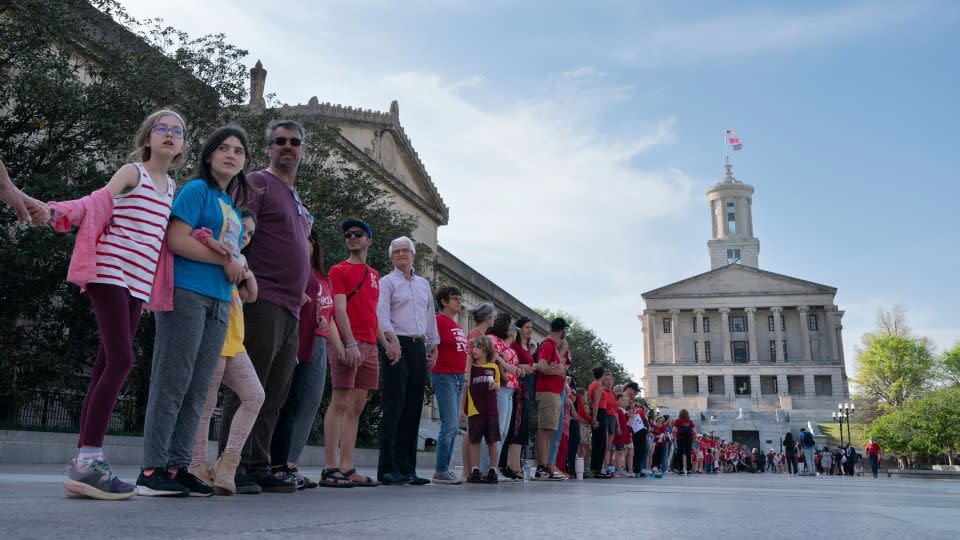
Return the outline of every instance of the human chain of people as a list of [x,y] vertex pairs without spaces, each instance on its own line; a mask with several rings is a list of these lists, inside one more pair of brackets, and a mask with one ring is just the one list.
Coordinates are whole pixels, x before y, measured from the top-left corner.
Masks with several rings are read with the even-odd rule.
[[[533,321],[501,313],[484,301],[470,312],[475,328],[467,335],[456,321],[463,308],[463,292],[452,284],[435,289],[413,269],[417,245],[403,236],[388,244],[394,269],[383,277],[366,263],[376,230],[361,219],[347,219],[340,227],[350,258],[328,269],[313,217],[295,187],[305,139],[304,127],[294,120],[273,121],[266,130],[270,167],[249,174],[250,136],[236,124],[220,127],[206,137],[190,179],[177,187],[170,173],[187,162],[186,121],[179,113],[164,108],[147,116],[134,136],[130,158],[102,188],[79,200],[43,202],[17,189],[0,161],[0,195],[22,222],[77,233],[67,277],[89,299],[101,338],[81,414],[77,456],[67,466],[63,486],[69,496],[114,500],[140,496],[198,496],[294,492],[315,487],[342,488],[412,485],[657,477],[665,474],[771,472],[807,475],[855,471],[856,451],[834,456],[829,449],[816,450],[812,435],[803,429],[797,442],[788,433],[781,451],[748,448],[699,431],[685,408],[674,420],[645,405],[637,382],[617,381],[600,366],[586,389],[567,374],[574,361],[567,341],[568,321],[555,317],[545,340],[533,343]],[[108,422],[136,358],[133,342],[143,309],[154,312],[156,330],[144,429],[142,470],[133,484],[114,475],[103,444]],[[376,479],[357,472],[354,459],[359,419],[372,390],[383,393]],[[441,417],[434,474],[427,479],[416,471],[420,419],[426,384],[430,385]],[[328,371],[333,395],[323,418],[325,466],[316,482],[303,475],[297,466],[321,404]],[[209,464],[207,433],[221,384],[225,386],[217,458]],[[450,469],[457,437],[464,426],[461,474]],[[875,476],[879,448],[873,441],[868,448]]]

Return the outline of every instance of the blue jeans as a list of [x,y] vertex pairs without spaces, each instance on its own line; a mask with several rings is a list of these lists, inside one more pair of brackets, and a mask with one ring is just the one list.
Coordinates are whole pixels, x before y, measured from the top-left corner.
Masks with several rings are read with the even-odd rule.
[[[511,388],[501,387],[497,393],[498,416],[500,433],[500,439],[496,444],[498,457],[507,436],[510,423],[512,416],[513,395],[515,390]],[[489,452],[481,451],[479,467],[481,471],[487,471],[491,466]]]
[[567,398],[567,393],[565,389],[560,395],[560,409],[558,427],[554,432],[550,441],[549,454],[547,461],[548,465],[555,465],[556,459],[562,436],[562,428],[564,420],[564,411]]
[[665,443],[663,451],[661,467],[661,472],[667,472],[669,469],[671,455],[670,451],[672,447],[672,442],[668,440]]
[[459,413],[460,402],[464,388],[464,373],[447,374],[431,373],[429,373],[431,385],[440,415],[441,426],[438,438],[437,447],[436,464],[435,468],[436,472],[447,472],[454,448],[456,436],[460,426]]

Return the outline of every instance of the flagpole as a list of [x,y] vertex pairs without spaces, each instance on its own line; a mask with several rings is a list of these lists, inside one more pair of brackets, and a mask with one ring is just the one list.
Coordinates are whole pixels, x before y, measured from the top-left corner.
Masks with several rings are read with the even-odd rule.
[[727,139],[728,135],[729,135],[727,130],[725,130],[724,141],[724,143],[725,165],[730,163],[729,162],[729,147]]

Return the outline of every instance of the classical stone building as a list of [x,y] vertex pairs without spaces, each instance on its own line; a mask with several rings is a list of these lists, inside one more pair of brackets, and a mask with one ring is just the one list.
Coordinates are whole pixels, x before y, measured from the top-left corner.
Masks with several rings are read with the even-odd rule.
[[754,232],[752,220],[753,187],[732,177],[732,166],[727,163],[725,177],[707,191],[712,233],[707,245],[712,270],[642,294],[646,308],[640,317],[644,338],[644,385],[647,397],[669,412],[688,408],[703,432],[712,431],[726,438],[744,442],[753,447],[776,447],[784,433],[829,420],[837,402],[849,397],[844,362],[841,321],[844,313],[835,306],[836,288],[759,269],[759,241]]

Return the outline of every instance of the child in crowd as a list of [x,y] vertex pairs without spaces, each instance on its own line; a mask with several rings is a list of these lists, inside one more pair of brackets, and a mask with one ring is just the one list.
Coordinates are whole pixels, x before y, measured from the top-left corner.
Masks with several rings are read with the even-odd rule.
[[[222,351],[227,332],[232,292],[247,273],[239,252],[243,229],[239,212],[247,200],[248,184],[243,171],[248,162],[249,144],[246,132],[238,126],[228,125],[215,130],[204,143],[193,178],[179,190],[173,202],[166,242],[174,256],[173,311],[157,313],[154,352],[145,418],[143,470],[137,480],[138,494],[150,496],[211,496],[215,489],[188,471],[196,432],[207,396],[209,385]],[[206,245],[192,236],[193,230],[208,228],[214,237]]]
[[[461,420],[467,419],[468,423],[469,450],[468,455],[469,463],[464,463],[464,470],[471,469],[468,483],[485,483],[494,484],[498,483],[497,473],[493,465],[497,463],[497,443],[500,439],[497,403],[497,393],[500,387],[501,376],[496,361],[496,355],[493,343],[489,337],[481,335],[474,339],[471,353],[473,358],[468,388],[462,401]],[[480,446],[481,440],[486,440],[491,466],[485,475],[480,473],[479,466]]]
[[632,434],[629,429],[626,413],[626,409],[630,399],[622,394],[617,394],[617,420],[619,428],[614,439],[614,446],[615,454],[614,463],[617,469],[616,473],[620,476],[631,476],[630,469],[632,466],[632,451],[628,453],[628,445],[632,448]]
[[[257,282],[241,254],[240,259],[245,269],[243,281],[232,289],[227,335],[217,364],[207,390],[207,396],[197,429],[189,472],[213,487],[217,495],[233,495],[238,489],[235,479],[242,448],[251,430],[264,399],[264,392],[254,368],[243,344],[244,334],[243,303],[256,302],[257,292]],[[208,437],[210,421],[222,381],[240,397],[241,405],[231,422],[229,439],[223,452],[216,461],[212,469],[208,466]],[[245,210],[240,216],[244,231],[241,243],[241,250],[249,244],[256,227],[254,215]],[[242,477],[239,488],[246,493],[257,493],[261,490],[255,482]],[[213,238],[207,230],[194,231],[194,237],[204,242]]]
[[587,388],[579,387],[576,391],[578,395],[577,403],[578,413],[580,420],[580,441],[577,452],[577,456],[584,459],[587,464],[590,460],[591,448],[591,440],[592,432],[591,427],[592,419],[588,410],[589,400],[587,396]]
[[105,500],[127,499],[135,495],[136,487],[118,479],[104,457],[102,447],[109,420],[123,385],[135,362],[133,345],[144,303],[150,309],[171,309],[170,256],[165,239],[176,184],[167,172],[184,164],[187,149],[185,121],[177,112],[165,109],[150,114],[142,123],[133,140],[134,149],[129,158],[131,162],[123,165],[103,188],[79,200],[41,204],[30,208],[34,224],[51,223],[57,232],[67,232],[75,225],[79,228],[67,276],[68,281],[77,285],[91,302],[100,335],[100,344],[81,411],[78,456],[68,464],[64,486],[67,495]]

